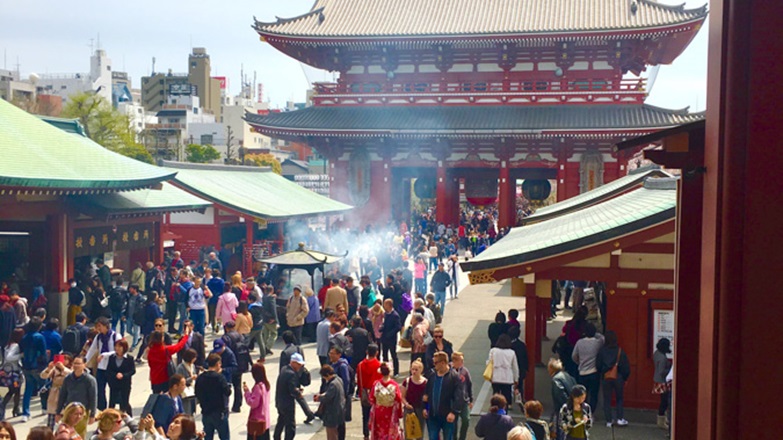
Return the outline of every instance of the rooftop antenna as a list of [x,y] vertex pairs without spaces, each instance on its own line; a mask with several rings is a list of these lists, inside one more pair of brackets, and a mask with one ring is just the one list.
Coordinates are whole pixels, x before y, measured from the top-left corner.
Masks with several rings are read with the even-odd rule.
[[156,59],[153,55],[152,60],[152,68],[151,75],[154,75],[155,73],[155,67]]
[[17,55],[16,64],[16,70],[17,76],[19,79],[20,75],[20,65],[19,58]]

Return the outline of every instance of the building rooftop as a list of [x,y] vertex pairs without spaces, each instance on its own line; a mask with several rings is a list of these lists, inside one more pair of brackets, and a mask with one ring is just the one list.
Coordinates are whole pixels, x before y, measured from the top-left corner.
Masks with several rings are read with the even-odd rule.
[[[78,133],[77,124],[61,120],[53,120],[54,126],[24,111],[5,101],[0,100],[0,149],[4,154],[4,159],[0,165],[0,187],[5,191],[28,191],[32,189],[34,193],[52,192],[57,193],[89,193],[138,189],[151,186],[171,178],[175,172],[141,162],[113,152]],[[57,124],[72,127],[71,133],[58,129]]]
[[636,105],[627,104],[616,106],[600,105],[566,106],[454,106],[382,107],[310,107],[303,110],[270,114],[265,116],[246,112],[245,119],[252,125],[272,134],[301,133],[341,136],[354,135],[358,132],[375,135],[456,135],[461,136],[515,134],[535,134],[550,131],[564,131],[658,129],[674,126],[704,118],[704,112],[691,113],[686,110],[669,110],[644,104]]
[[300,16],[268,23],[256,21],[254,27],[262,36],[275,36],[359,39],[363,38],[468,36],[581,33],[599,31],[652,30],[664,27],[703,20],[707,15],[706,5],[696,9],[685,9],[683,5],[671,6],[651,0],[456,0],[317,0],[309,13]]
[[273,172],[268,168],[242,166],[204,165],[163,161],[163,166],[178,174],[173,181],[176,185],[201,198],[205,199],[241,214],[264,220],[285,220],[290,218],[336,214],[352,209],[352,207],[315,193]]
[[568,213],[539,223],[513,228],[508,235],[471,260],[460,264],[463,270],[469,271],[497,269],[514,265],[527,264],[621,237],[674,219],[677,199],[676,178],[658,178],[648,177],[643,187],[614,198],[578,211]]

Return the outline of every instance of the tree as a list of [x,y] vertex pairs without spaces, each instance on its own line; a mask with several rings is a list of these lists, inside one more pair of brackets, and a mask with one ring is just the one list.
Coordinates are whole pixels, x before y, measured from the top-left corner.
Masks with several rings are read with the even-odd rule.
[[217,149],[210,145],[188,144],[185,149],[186,159],[188,162],[199,163],[208,163],[220,159],[220,154]]
[[229,124],[226,128],[226,148],[225,159],[227,164],[231,164],[234,163],[234,157],[233,142],[234,138],[233,133],[233,129]]
[[272,171],[282,176],[282,168],[281,164],[272,154],[268,153],[263,153],[261,154],[250,154],[245,156],[245,160],[247,165],[264,166],[272,167]]
[[143,162],[154,163],[153,159],[145,147],[137,142],[135,132],[131,126],[130,118],[120,112],[102,97],[93,93],[85,92],[70,96],[68,102],[62,112],[62,117],[78,119],[83,127],[87,136],[92,140],[110,150]]

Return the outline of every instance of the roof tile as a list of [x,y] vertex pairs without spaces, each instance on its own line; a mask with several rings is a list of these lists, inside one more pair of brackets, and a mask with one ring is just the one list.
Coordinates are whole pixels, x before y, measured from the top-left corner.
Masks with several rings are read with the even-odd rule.
[[[263,34],[317,37],[353,37],[424,36],[523,34],[641,29],[678,24],[706,18],[706,5],[700,8],[686,9],[682,6],[670,6],[651,0],[396,0],[317,0],[310,12],[297,17],[270,23],[256,22],[256,29]],[[632,4],[636,4],[636,13],[632,11]]]

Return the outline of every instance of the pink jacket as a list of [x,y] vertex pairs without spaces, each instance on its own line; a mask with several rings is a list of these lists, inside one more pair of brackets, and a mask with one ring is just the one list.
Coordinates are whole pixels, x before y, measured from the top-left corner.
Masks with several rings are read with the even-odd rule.
[[236,311],[238,304],[238,300],[233,292],[225,292],[219,296],[216,311],[216,317],[220,319],[223,324],[231,321],[235,321]]
[[264,420],[266,424],[267,430],[271,425],[270,402],[270,391],[263,383],[259,382],[254,385],[252,389],[244,394],[245,400],[250,407],[249,420]]

